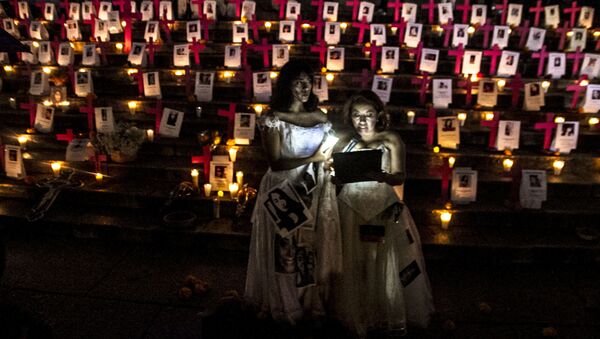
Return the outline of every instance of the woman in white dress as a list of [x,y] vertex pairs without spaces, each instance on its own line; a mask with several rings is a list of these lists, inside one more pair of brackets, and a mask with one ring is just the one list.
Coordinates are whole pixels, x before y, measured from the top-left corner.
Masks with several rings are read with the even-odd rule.
[[[269,169],[262,179],[251,221],[253,225],[245,293],[245,299],[258,307],[263,315],[269,314],[276,320],[294,324],[303,318],[318,318],[326,315],[332,280],[341,276],[341,238],[335,189],[322,163],[331,155],[331,150],[325,150],[322,143],[330,131],[331,126],[326,117],[317,107],[318,100],[312,92],[312,70],[302,62],[292,61],[283,66],[278,79],[278,86],[271,105],[273,112],[260,119],[259,126],[269,165]],[[287,216],[281,215],[302,201],[306,208],[293,208],[294,212]]]
[[339,309],[343,322],[360,337],[364,337],[372,330],[381,332],[389,337],[401,336],[406,333],[407,324],[426,328],[434,308],[418,232],[408,209],[398,196],[405,178],[405,146],[397,133],[387,130],[389,118],[379,97],[371,91],[362,91],[348,100],[344,108],[344,120],[353,127],[355,134],[342,151],[349,152],[377,149],[382,151],[382,172],[366,173],[367,178],[374,180],[344,184],[338,196],[338,205],[342,230],[343,264],[343,279]]

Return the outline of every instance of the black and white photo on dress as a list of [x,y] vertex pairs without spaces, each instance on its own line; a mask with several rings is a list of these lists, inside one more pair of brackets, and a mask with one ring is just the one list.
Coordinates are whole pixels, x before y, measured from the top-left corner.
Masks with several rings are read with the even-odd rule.
[[284,237],[286,237],[295,232],[303,225],[312,221],[312,216],[310,212],[306,207],[304,203],[295,189],[288,181],[284,181],[283,183],[275,187],[268,192],[264,205],[269,213],[269,215],[275,224],[277,229],[277,233]]

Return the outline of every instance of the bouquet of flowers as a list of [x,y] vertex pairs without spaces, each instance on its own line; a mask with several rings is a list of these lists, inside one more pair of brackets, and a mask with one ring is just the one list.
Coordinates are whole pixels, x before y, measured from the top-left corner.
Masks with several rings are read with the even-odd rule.
[[146,135],[145,131],[137,128],[124,121],[120,121],[115,127],[115,131],[112,133],[97,133],[94,142],[94,146],[97,150],[110,155],[112,160],[116,162],[127,162],[135,160],[139,149],[146,139]]

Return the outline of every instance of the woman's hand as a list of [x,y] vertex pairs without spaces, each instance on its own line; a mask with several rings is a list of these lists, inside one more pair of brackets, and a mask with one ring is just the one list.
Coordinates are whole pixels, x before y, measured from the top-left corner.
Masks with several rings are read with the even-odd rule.
[[385,183],[391,186],[393,186],[402,185],[404,181],[404,177],[405,176],[400,173],[394,174],[389,173],[381,171],[383,172],[369,172],[365,174],[366,176],[367,177],[381,183]]
[[324,162],[330,159],[333,151],[333,147],[328,147],[323,143],[322,142],[319,148],[318,148],[312,156],[314,162]]

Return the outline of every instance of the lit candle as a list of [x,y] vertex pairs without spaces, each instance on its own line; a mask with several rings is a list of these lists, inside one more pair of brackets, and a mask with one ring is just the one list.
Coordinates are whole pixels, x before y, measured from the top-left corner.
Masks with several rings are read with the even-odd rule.
[[193,185],[194,190],[198,190],[199,186],[199,182],[198,181],[199,177],[199,173],[197,169],[192,169],[191,172],[191,174]]
[[334,80],[334,76],[335,77],[333,73],[327,73],[326,76],[326,80],[330,83]]
[[131,114],[135,114],[136,113],[137,103],[136,101],[129,101],[128,104],[129,109]]
[[270,74],[270,78],[273,79],[277,78],[278,74],[277,72],[273,71],[271,71]]
[[506,172],[510,172],[514,163],[515,162],[511,159],[504,159],[502,163],[504,171]]
[[472,74],[470,79],[472,83],[473,82],[477,82],[479,79],[478,75],[476,74]]
[[542,84],[542,88],[543,88],[545,93],[547,93],[549,86],[550,88],[551,82],[549,81],[543,81]]
[[205,197],[210,197],[212,189],[212,185],[209,183],[205,183],[203,187],[204,187],[204,191]]
[[103,181],[103,174],[101,173],[96,173],[95,175],[96,183],[99,185],[101,185]]
[[14,70],[13,66],[9,65],[6,65],[3,67],[6,72],[10,72],[14,71]]
[[175,70],[174,72],[175,76],[176,76],[180,77],[184,75],[186,73],[182,70]]
[[228,152],[229,152],[229,156],[231,161],[234,162],[236,161],[237,153],[237,148],[235,147],[231,147]]
[[259,104],[257,104],[253,106],[255,112],[259,117],[262,114],[263,110],[263,106]]
[[266,32],[270,32],[271,26],[272,28],[272,23],[270,21],[266,21],[264,24]]
[[408,111],[407,114],[407,119],[409,124],[413,124],[414,122],[415,117],[416,115],[414,111]]
[[43,67],[42,70],[44,73],[49,74],[53,71],[52,70],[50,67]]
[[149,142],[153,142],[154,138],[154,131],[153,129],[149,129],[146,131],[147,139]]
[[558,116],[558,117],[555,118],[554,122],[558,124],[559,123],[563,123],[565,122],[565,118],[563,117]]
[[562,160],[555,160],[553,163],[554,175],[558,176],[559,175],[560,175],[563,168],[564,168],[565,162]]
[[456,158],[454,157],[449,157],[448,159],[448,163],[450,168],[453,168],[454,164],[455,164]]
[[244,175],[242,171],[237,171],[236,174],[236,180],[240,188],[243,184],[243,179]]
[[55,177],[58,177],[60,175],[61,167],[61,163],[59,162],[52,162],[51,165],[52,170]]
[[588,123],[590,127],[591,128],[596,126],[600,121],[600,119],[596,117],[591,117],[590,119],[589,117]]
[[117,50],[121,51],[123,48],[124,47],[122,43],[116,43],[115,47],[116,47]]
[[589,85],[589,81],[586,79],[582,80],[581,80],[579,84],[581,86],[585,86]]
[[392,35],[396,35],[398,28],[396,27],[391,27],[391,31]]
[[486,121],[490,121],[494,119],[494,113],[490,112],[486,112],[484,118]]
[[340,27],[342,31],[342,33],[345,33],[346,29],[347,29],[348,25],[346,22],[342,22],[340,25]]
[[239,187],[237,183],[233,183],[229,184],[229,189],[231,197],[233,200],[237,199],[238,191],[239,191]]
[[[366,58],[370,57],[370,51],[365,51],[365,57],[368,57]],[[372,43],[366,42],[364,46],[368,48],[370,48],[371,44]]]
[[442,229],[447,230],[450,222],[452,218],[452,213],[445,211],[440,214],[441,225]]
[[231,78],[233,77],[233,73],[230,71],[225,71],[223,74],[224,79],[225,77],[226,83],[230,83]]
[[503,79],[501,79],[497,81],[498,90],[500,91],[504,91],[503,90],[506,84],[506,81]]
[[475,27],[471,26],[469,26],[467,30],[468,34],[472,34],[475,33],[476,30]]
[[17,138],[19,144],[24,151],[25,149],[28,141],[28,137],[24,135],[22,135]]
[[433,148],[433,152],[435,153],[439,153],[440,151],[440,147],[438,146],[434,146]]

